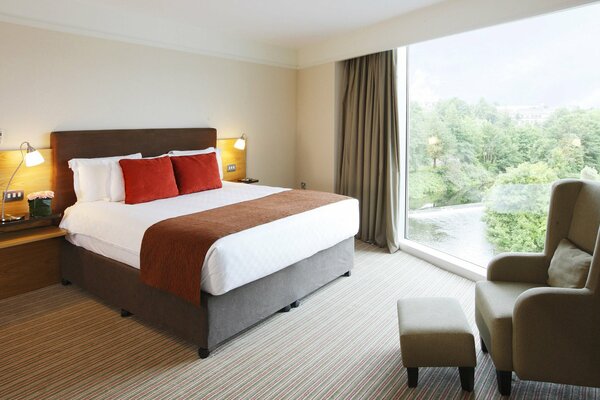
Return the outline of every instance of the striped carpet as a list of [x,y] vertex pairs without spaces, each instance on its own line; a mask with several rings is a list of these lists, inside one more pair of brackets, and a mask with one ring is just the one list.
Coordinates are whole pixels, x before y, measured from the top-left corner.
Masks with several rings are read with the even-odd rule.
[[[198,360],[194,346],[143,324],[135,318],[122,319],[116,309],[111,309],[75,287],[52,286],[38,291],[0,301],[0,399],[184,398],[227,399],[485,399],[500,398],[496,390],[494,370],[489,358],[478,349],[475,390],[471,395],[461,391],[456,368],[421,369],[418,389],[408,389],[400,357],[395,303],[398,298],[416,296],[451,296],[459,299],[473,326],[474,283],[403,253],[391,254],[357,241],[356,266],[352,277],[339,279],[305,299],[298,309],[276,315],[225,344],[205,360]],[[530,399],[600,399],[600,390],[514,380],[512,397]]]

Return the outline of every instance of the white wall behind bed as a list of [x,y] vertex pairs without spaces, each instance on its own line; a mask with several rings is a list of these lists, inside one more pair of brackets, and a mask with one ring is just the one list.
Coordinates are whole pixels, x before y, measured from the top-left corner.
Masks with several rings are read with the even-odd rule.
[[260,178],[263,184],[293,187],[295,176],[296,89],[296,70],[218,58],[39,29],[0,22],[0,127],[5,133],[0,149],[16,149],[24,139],[41,148],[49,146],[49,133],[54,130],[110,129],[119,128],[216,127],[220,138],[237,136],[244,132],[248,135],[247,167],[249,176]]

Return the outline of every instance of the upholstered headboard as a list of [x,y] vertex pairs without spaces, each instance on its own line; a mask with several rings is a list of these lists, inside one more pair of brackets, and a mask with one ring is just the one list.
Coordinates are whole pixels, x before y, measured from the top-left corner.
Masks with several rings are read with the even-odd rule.
[[151,129],[117,130],[62,131],[51,133],[51,145],[53,157],[53,175],[52,184],[55,195],[53,203],[53,211],[61,213],[68,207],[76,202],[76,198],[73,186],[73,175],[68,166],[68,161],[73,158],[91,158],[124,155],[141,152],[144,157],[161,155],[171,150],[202,149],[216,145],[217,131],[213,128],[177,128],[175,129]]

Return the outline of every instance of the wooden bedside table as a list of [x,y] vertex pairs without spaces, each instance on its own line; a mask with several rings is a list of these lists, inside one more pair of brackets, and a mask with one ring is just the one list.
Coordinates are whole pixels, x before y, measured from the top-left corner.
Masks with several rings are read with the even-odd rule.
[[54,284],[60,282],[59,259],[59,254],[62,237],[66,235],[66,231],[55,226],[34,228],[5,233],[0,233],[0,299],[6,298]]

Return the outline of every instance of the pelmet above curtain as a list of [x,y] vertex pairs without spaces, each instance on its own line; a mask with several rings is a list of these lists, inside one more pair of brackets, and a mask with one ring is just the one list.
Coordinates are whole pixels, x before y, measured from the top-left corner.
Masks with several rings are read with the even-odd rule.
[[338,193],[357,198],[360,204],[360,227],[357,237],[364,241],[386,247],[392,252],[398,250],[400,237],[399,226],[399,180],[400,156],[398,122],[396,76],[396,51],[388,51],[344,61],[342,84],[343,98],[341,108],[341,144],[337,188]]

